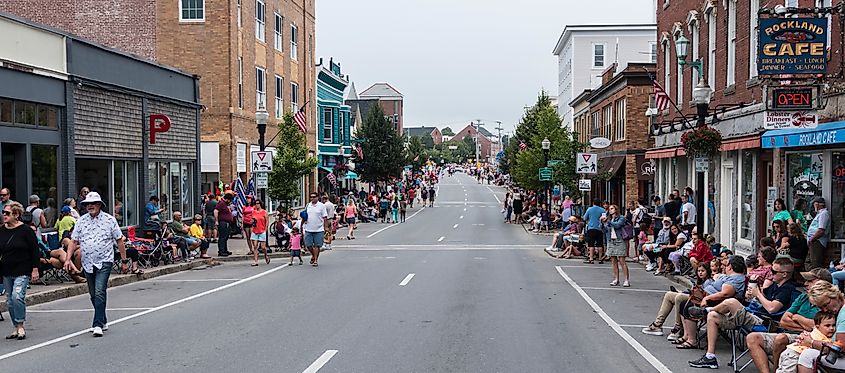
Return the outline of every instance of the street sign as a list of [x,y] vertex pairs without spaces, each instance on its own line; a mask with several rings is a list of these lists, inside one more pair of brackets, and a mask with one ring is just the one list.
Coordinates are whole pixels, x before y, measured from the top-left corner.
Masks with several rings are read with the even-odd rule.
[[553,173],[552,169],[547,167],[542,167],[544,168],[539,168],[539,180],[542,181],[551,181]]
[[579,191],[590,191],[591,189],[591,180],[589,179],[581,179],[578,181],[578,185]]
[[564,161],[560,160],[549,160],[547,163],[547,167],[551,167],[556,165],[559,164],[560,164]]
[[607,138],[603,137],[596,137],[591,139],[590,139],[589,143],[591,148],[597,149],[601,149],[609,147],[611,144],[611,140]]
[[252,172],[256,173],[261,172],[272,172],[272,153],[269,151],[251,151],[252,168]]
[[818,114],[814,111],[765,111],[764,129],[785,129],[789,128],[793,129],[804,128],[814,128],[818,127]]
[[576,173],[583,174],[597,174],[597,162],[598,156],[594,153],[576,153]]
[[451,145],[447,147],[449,148],[447,149],[454,150],[458,149],[458,146],[455,145]]
[[710,158],[706,157],[696,157],[695,160],[695,171],[698,172],[708,172],[709,168]]
[[265,172],[258,172],[260,173],[255,173],[255,184],[257,189],[268,188],[268,184],[269,174]]

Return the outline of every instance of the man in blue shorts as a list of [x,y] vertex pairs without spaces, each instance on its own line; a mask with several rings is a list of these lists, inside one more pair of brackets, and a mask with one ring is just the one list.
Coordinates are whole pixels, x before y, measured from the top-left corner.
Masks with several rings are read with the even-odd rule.
[[306,214],[305,221],[303,224],[304,238],[303,236],[304,245],[311,254],[311,265],[317,267],[320,250],[323,245],[323,238],[325,230],[324,225],[328,214],[325,205],[319,201],[318,193],[310,193],[310,201],[305,210]]
[[600,265],[602,264],[604,241],[604,234],[602,230],[601,220],[607,213],[605,209],[601,207],[601,201],[595,199],[592,206],[584,213],[583,219],[586,224],[586,235],[585,233],[586,244],[588,248],[588,257],[584,263],[594,264],[594,258],[598,256]]

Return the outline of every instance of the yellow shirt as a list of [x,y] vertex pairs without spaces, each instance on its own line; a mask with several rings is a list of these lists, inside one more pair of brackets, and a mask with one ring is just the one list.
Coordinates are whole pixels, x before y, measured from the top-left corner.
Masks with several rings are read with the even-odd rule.
[[198,238],[203,238],[204,234],[204,232],[203,228],[199,225],[195,223],[190,226],[190,230],[189,232],[191,236]]
[[71,230],[75,225],[76,222],[74,218],[68,215],[62,218],[56,222],[55,227],[58,231],[58,236],[60,241],[65,231]]
[[[830,343],[832,339],[826,336],[816,328],[814,328],[811,333],[811,337],[813,340],[817,340]],[[797,343],[793,343],[787,346],[787,347],[799,353],[801,353],[809,347],[807,347],[798,345]]]

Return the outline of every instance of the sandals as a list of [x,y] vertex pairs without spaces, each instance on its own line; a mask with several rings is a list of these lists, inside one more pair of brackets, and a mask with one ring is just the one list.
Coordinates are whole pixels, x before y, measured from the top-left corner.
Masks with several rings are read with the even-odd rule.
[[252,267],[256,267],[260,265],[257,263],[252,263],[251,265]]
[[131,275],[132,274],[137,275],[143,275],[145,272],[140,268],[136,268],[132,270],[130,270]]
[[14,339],[18,339],[19,337],[19,336],[16,331],[15,333],[9,335],[5,337],[5,339],[10,340]]
[[592,260],[586,260],[582,262],[585,264],[594,264],[594,261]]
[[691,342],[687,341],[686,341],[681,342],[683,343],[677,344],[676,349],[698,349],[698,346],[697,346]]

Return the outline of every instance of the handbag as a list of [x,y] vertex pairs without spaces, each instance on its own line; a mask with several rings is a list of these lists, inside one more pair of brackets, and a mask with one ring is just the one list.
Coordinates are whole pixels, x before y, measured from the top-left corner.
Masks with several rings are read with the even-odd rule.
[[621,231],[622,240],[626,241],[630,240],[634,238],[634,229],[632,224],[628,221],[626,221],[625,225],[621,228],[622,232]]
[[699,305],[703,299],[707,294],[703,287],[699,285],[695,285],[690,291],[690,297],[689,302],[690,302],[695,305]]

